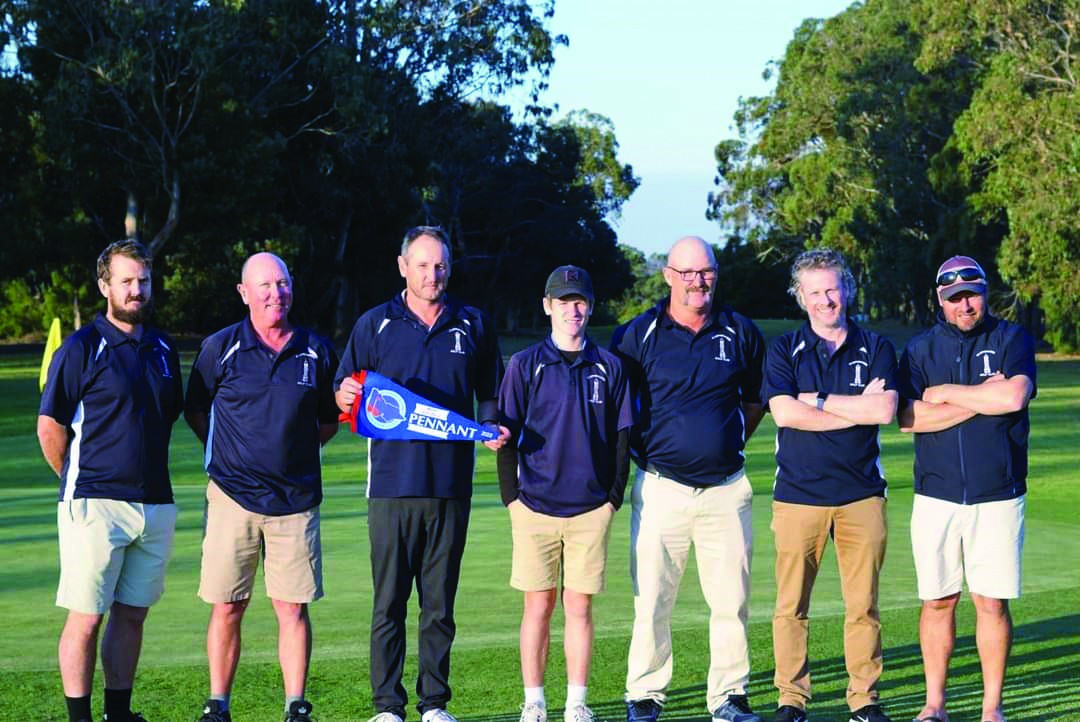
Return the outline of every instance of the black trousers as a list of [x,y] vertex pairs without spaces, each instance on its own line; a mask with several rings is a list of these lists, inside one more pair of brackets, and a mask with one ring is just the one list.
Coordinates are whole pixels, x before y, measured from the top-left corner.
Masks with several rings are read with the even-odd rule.
[[407,603],[415,581],[420,611],[418,637],[419,673],[416,686],[420,714],[429,709],[445,708],[451,697],[449,678],[451,646],[455,636],[454,607],[466,537],[470,508],[469,499],[389,498],[370,498],[368,505],[368,524],[373,582],[373,610],[371,626],[370,674],[375,712],[393,712],[403,718],[408,698],[401,680],[405,655]]

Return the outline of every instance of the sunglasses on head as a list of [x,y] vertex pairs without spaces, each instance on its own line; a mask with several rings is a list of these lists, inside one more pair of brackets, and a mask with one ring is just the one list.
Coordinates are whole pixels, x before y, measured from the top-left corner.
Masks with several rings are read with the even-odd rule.
[[959,279],[965,282],[970,282],[978,280],[985,280],[985,276],[982,270],[972,267],[947,271],[938,276],[936,283],[938,287],[951,285]]

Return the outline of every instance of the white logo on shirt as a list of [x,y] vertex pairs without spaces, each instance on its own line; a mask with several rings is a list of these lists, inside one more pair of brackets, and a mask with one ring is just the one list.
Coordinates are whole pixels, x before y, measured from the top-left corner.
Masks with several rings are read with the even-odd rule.
[[730,363],[731,360],[727,353],[728,345],[733,342],[732,337],[725,334],[713,334],[712,338],[717,342],[717,351],[714,360]]
[[589,403],[601,405],[604,403],[602,391],[602,385],[605,380],[604,376],[597,374],[587,376],[589,384],[590,392],[589,399]]
[[993,356],[997,353],[993,350],[984,350],[977,353],[976,356],[981,357],[983,362],[983,368],[980,377],[988,377],[993,375],[996,373],[991,368],[991,356]]
[[301,372],[301,376],[297,383],[304,386],[313,386],[311,375],[311,363],[308,357],[302,358],[303,364]]
[[849,362],[849,366],[853,367],[854,373],[854,380],[848,385],[852,387],[865,387],[865,383],[862,378],[862,369],[869,365],[866,361],[856,360]]
[[466,354],[462,345],[462,339],[466,332],[461,329],[451,329],[450,331],[453,335],[454,341],[454,345],[451,349],[449,353],[461,355]]

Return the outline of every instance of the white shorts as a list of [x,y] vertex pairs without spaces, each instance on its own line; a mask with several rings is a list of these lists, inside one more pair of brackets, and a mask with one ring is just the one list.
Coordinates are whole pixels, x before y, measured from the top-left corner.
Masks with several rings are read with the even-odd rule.
[[57,606],[85,614],[105,614],[115,602],[137,607],[150,607],[160,598],[164,590],[165,572],[172,550],[177,512],[176,504],[147,504],[106,499],[76,498],[58,503],[58,530],[61,571],[56,600]]
[[1025,496],[1007,500],[964,505],[916,494],[914,498],[910,528],[918,586],[918,597],[924,600],[940,599],[961,592],[965,577],[970,592],[993,599],[1012,599],[1021,596],[1021,561],[1024,533]]

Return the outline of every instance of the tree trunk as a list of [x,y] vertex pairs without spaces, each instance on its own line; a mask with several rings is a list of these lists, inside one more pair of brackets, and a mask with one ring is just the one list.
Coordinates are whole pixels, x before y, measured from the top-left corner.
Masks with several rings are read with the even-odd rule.
[[133,239],[138,237],[139,229],[138,217],[139,211],[139,205],[138,200],[134,192],[129,190],[128,192],[127,207],[125,218],[125,238]]
[[151,256],[155,256],[169,239],[178,224],[180,197],[180,184],[178,171],[174,170],[170,192],[170,206],[166,222],[148,246]]

